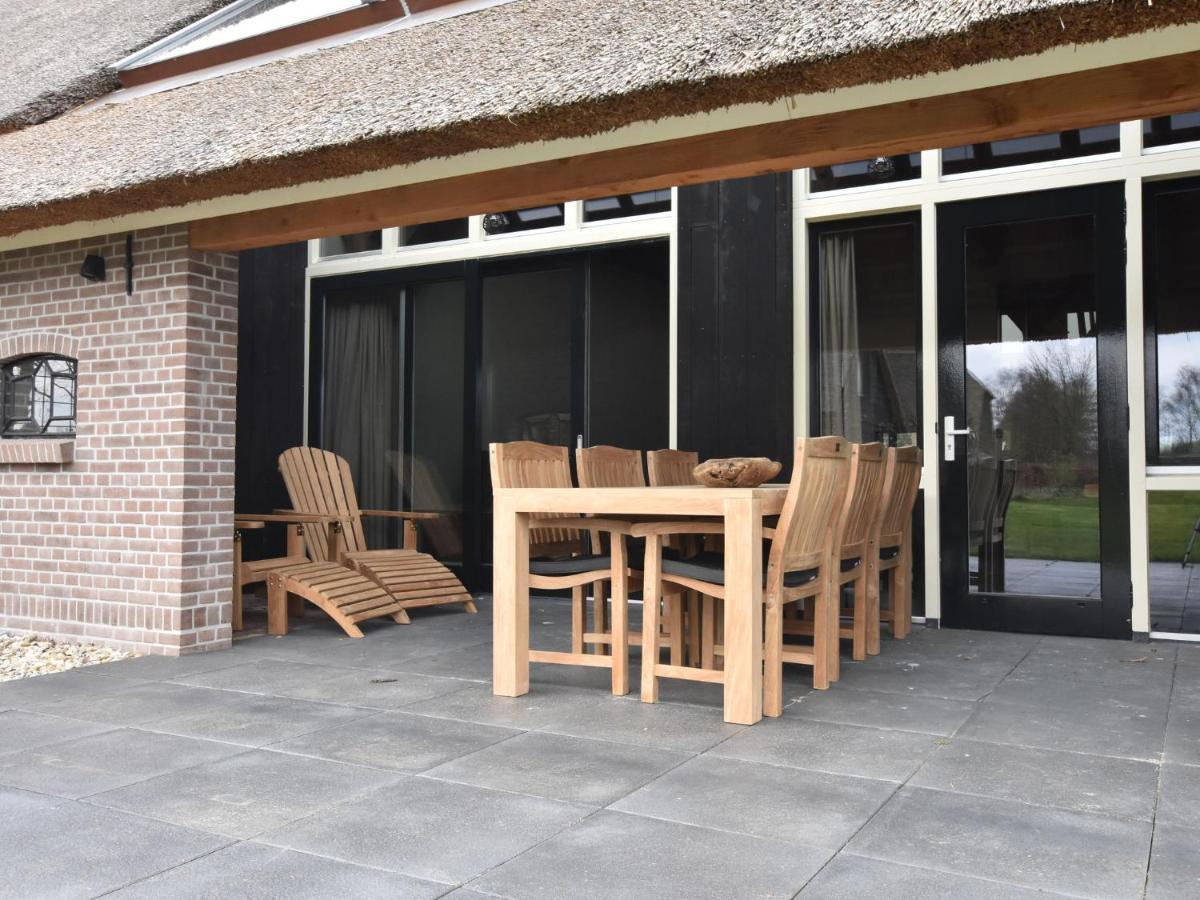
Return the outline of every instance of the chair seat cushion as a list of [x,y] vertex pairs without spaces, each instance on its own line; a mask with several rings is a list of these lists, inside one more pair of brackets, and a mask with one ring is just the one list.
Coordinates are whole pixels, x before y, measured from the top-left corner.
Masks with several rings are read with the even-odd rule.
[[530,560],[530,572],[535,575],[558,576],[571,575],[611,568],[611,557],[607,555],[586,554],[580,556]]
[[[665,573],[691,578],[713,584],[725,584],[724,557],[722,553],[705,552],[685,560],[663,559],[662,568]],[[820,575],[817,569],[784,573],[784,587],[799,587],[813,582]],[[767,559],[763,561],[763,574],[765,579],[767,567]]]
[[843,573],[855,570],[860,567],[862,561],[860,557],[855,557],[853,558],[845,559],[841,560],[840,569]]
[[885,547],[880,549],[880,559],[885,560],[890,560],[899,556],[900,550],[900,546],[895,546],[893,547]]

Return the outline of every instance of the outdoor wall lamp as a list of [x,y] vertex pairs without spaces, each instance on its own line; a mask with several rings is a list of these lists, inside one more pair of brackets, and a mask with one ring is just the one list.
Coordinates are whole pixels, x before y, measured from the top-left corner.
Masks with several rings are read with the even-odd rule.
[[88,254],[81,265],[80,272],[81,277],[90,282],[104,282],[106,275],[106,265],[103,257],[96,254]]

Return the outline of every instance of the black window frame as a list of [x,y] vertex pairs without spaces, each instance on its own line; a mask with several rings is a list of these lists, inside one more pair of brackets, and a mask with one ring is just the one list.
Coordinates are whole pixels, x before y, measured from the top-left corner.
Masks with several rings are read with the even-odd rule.
[[1165,196],[1181,193],[1200,192],[1200,177],[1183,177],[1143,183],[1143,218],[1142,229],[1143,269],[1143,305],[1146,465],[1167,468],[1192,467],[1200,466],[1200,454],[1162,458],[1160,445],[1158,365],[1158,340],[1157,317],[1159,248],[1157,243],[1155,214],[1157,201]]
[[[78,361],[74,358],[58,354],[43,353],[26,355],[7,360],[0,367],[0,439],[72,439],[77,435]],[[10,392],[16,382],[27,380],[33,381],[38,377],[40,368],[51,361],[66,361],[70,370],[66,373],[49,373],[52,395],[57,382],[64,381],[70,382],[71,410],[70,416],[50,415],[37,431],[12,432],[12,427],[24,423],[36,423],[32,408],[26,416],[9,418],[7,414]],[[30,375],[14,376],[14,370],[16,366],[32,362],[36,363],[34,371]],[[70,431],[51,431],[54,422],[71,422]]]

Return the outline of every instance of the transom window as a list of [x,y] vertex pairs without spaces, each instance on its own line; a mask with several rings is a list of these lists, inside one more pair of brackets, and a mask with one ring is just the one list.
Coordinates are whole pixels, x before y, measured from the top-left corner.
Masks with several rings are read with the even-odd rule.
[[43,355],[26,357],[9,362],[0,369],[0,437],[9,438],[75,435],[76,429],[76,384],[77,364],[75,360],[58,356]]

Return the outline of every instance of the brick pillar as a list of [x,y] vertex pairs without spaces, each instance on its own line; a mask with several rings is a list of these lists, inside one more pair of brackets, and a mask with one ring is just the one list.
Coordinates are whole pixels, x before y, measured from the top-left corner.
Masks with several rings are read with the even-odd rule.
[[[0,254],[0,361],[52,346],[69,347],[78,358],[77,436],[72,446],[34,452],[0,440],[0,629],[31,631],[168,654],[228,646],[230,635],[236,369],[237,256],[190,251],[185,227],[179,226],[136,233],[134,251],[135,292],[125,294],[124,235],[119,235]],[[77,273],[86,253],[103,254],[108,265],[108,281],[89,285]],[[58,463],[19,462],[19,458],[56,459]]]

